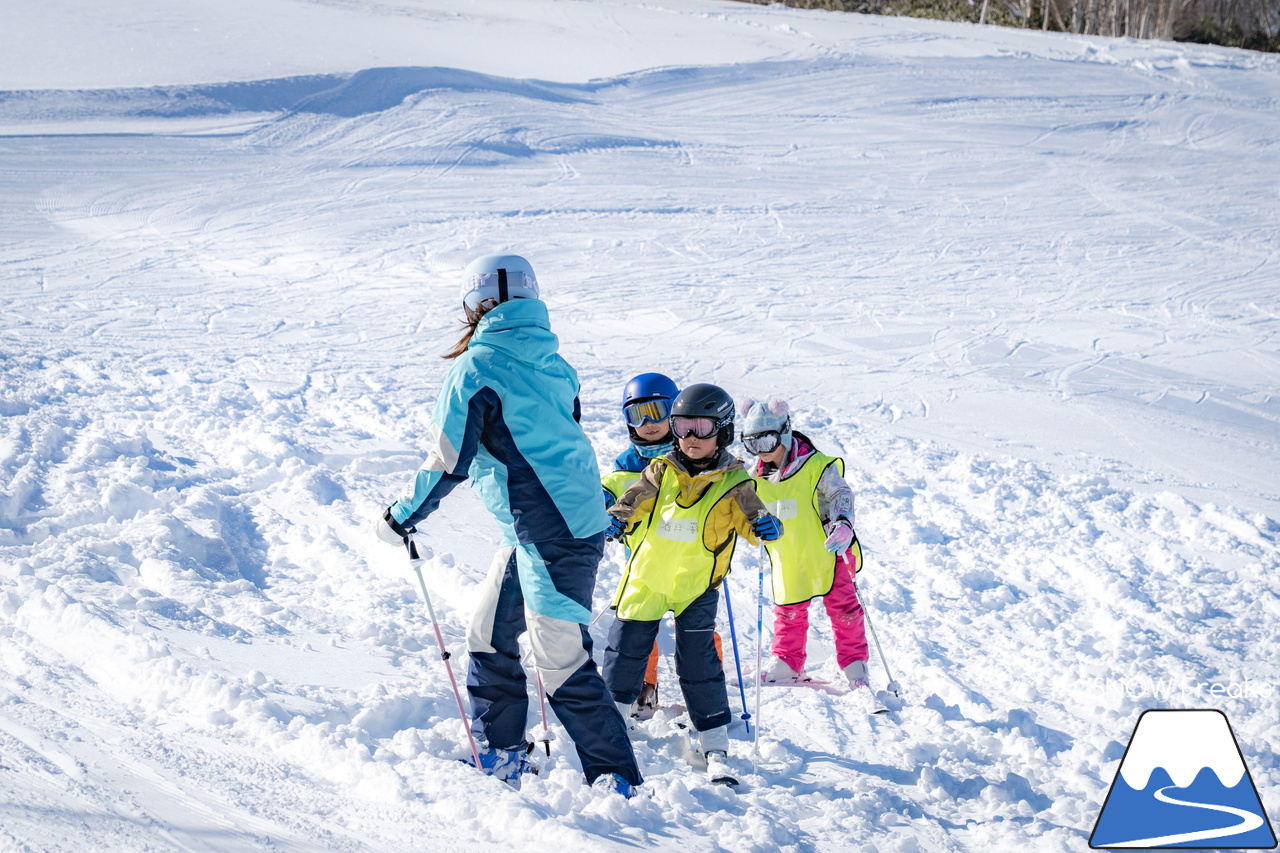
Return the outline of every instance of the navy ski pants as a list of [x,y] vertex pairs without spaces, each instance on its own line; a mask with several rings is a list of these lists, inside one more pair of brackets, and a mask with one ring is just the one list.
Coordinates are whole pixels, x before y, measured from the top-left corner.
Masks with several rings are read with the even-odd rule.
[[[517,638],[528,631],[534,659],[552,710],[573,740],[588,783],[603,773],[615,773],[634,786],[642,781],[625,725],[592,659],[592,642],[586,625],[548,617],[527,609],[517,567],[517,548],[507,547],[500,550],[483,585],[482,598],[468,632],[469,665],[467,683],[473,706],[473,728],[478,738],[495,748],[516,749],[525,746],[529,703],[526,678]],[[541,559],[557,591],[590,610],[598,564],[603,552],[603,533],[587,539],[550,541],[519,546],[525,559]]]
[[[694,729],[704,731],[726,725],[732,720],[724,670],[714,642],[714,633],[720,588],[710,588],[675,617],[676,667],[679,682]],[[615,620],[610,632],[603,663],[604,678],[616,702],[627,704],[637,701],[641,690],[647,662],[660,626],[660,621]]]

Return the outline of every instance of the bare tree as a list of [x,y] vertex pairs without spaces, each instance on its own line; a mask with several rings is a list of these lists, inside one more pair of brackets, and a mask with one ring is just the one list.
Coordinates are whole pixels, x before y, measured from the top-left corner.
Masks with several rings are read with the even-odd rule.
[[[1280,0],[999,0],[995,3],[985,0],[911,0],[781,0],[790,6],[856,12],[916,16],[1026,27],[1039,25],[1041,29],[1092,35],[1209,42],[1259,50],[1280,51]],[[743,0],[763,4],[779,0]]]

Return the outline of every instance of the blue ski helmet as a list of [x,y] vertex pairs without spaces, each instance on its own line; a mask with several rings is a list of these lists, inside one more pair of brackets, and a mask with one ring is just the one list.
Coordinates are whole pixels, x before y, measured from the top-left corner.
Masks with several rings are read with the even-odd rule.
[[658,373],[645,373],[633,377],[626,385],[624,389],[622,403],[623,408],[633,403],[656,399],[672,400],[678,395],[679,390],[675,382],[665,375]]
[[461,292],[462,301],[469,319],[479,314],[482,304],[492,301],[496,304],[515,298],[539,299],[539,287],[531,264],[520,255],[496,253],[485,255],[472,262],[464,271]]
[[671,402],[678,393],[677,385],[667,376],[657,373],[645,373],[632,378],[624,388],[621,410],[631,441],[643,458],[652,458],[670,451],[674,445],[670,433],[656,440],[648,441],[642,439],[636,430],[647,420],[656,423],[669,419]]

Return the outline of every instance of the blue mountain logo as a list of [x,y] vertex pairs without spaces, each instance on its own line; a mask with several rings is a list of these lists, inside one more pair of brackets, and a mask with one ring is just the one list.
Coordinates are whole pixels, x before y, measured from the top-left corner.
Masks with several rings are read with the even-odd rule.
[[1226,716],[1218,710],[1148,710],[1141,715],[1090,838],[1089,848],[1153,849],[1158,848],[1199,848],[1272,849],[1278,843]]

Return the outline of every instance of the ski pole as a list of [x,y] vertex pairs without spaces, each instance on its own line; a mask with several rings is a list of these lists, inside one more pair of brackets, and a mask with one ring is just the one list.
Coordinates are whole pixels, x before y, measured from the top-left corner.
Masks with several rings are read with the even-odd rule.
[[870,615],[866,600],[857,584],[856,571],[845,553],[839,558],[849,572],[857,596],[862,607],[864,619],[874,642],[882,665],[889,680],[887,688],[895,696],[899,696],[900,686],[893,676]]
[[[554,735],[549,729],[546,702],[545,688],[535,661],[534,666],[541,714],[542,728],[542,736],[538,741],[543,743],[547,757],[551,755],[550,742],[554,739]],[[532,648],[528,655],[522,660],[522,664],[527,664],[527,658],[533,655]]]
[[764,567],[767,551],[765,546],[761,544],[758,569],[757,606],[757,661],[755,692],[755,708],[756,728],[753,740],[753,764],[759,757],[760,714],[761,700],[761,690],[763,678],[762,667],[763,621],[764,577]]
[[459,689],[456,682],[450,661],[450,654],[447,650],[421,570],[422,560],[417,549],[413,536],[414,531],[411,527],[405,540],[411,566],[417,576],[445,668],[456,699],[458,710],[468,739],[476,770],[482,769],[477,743],[471,728]]
[[730,628],[736,668],[743,710],[741,717],[749,735],[752,731],[750,723],[751,715],[747,709],[747,700],[743,678],[740,656],[730,595],[726,577],[722,582],[725,604]]
[[541,677],[540,672],[536,672],[536,678],[541,712],[542,728],[542,736],[540,740],[543,743],[545,752],[548,757],[551,755],[550,743],[552,739],[552,732],[549,730],[546,703],[546,698],[545,689]]

